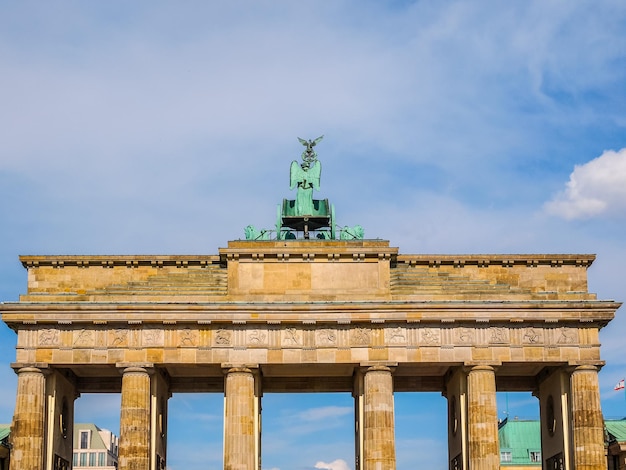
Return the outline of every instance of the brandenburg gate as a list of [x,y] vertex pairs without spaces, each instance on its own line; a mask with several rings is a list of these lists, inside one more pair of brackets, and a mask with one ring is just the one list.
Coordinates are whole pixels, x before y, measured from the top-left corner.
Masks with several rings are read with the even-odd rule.
[[531,391],[539,398],[543,469],[605,470],[603,421],[597,374],[601,365],[599,332],[613,317],[620,303],[598,300],[587,288],[587,270],[595,256],[582,254],[446,255],[402,254],[387,241],[364,239],[361,227],[335,228],[334,210],[327,200],[313,200],[310,193],[319,186],[319,165],[312,148],[318,141],[304,141],[303,164],[292,164],[292,186],[299,191],[295,201],[282,201],[275,230],[259,230],[249,226],[244,240],[231,241],[215,255],[175,256],[20,256],[28,274],[27,292],[17,302],[0,304],[2,318],[17,334],[16,360],[12,365],[19,379],[12,431],[11,470],[71,469],[74,400],[83,392],[121,392],[119,470],[164,470],[167,454],[168,397],[177,392],[216,392],[224,394],[224,470],[260,470],[261,400],[264,392],[352,392],[355,408],[356,470],[395,470],[394,391],[437,391],[447,397],[449,469],[492,470],[500,467],[496,391]]

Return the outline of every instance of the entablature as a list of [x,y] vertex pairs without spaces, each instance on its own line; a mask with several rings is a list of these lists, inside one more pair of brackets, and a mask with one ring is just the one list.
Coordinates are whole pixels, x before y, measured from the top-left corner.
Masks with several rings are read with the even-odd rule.
[[297,323],[311,324],[328,322],[341,324],[358,323],[387,323],[391,322],[424,323],[573,323],[585,327],[602,328],[610,321],[621,304],[613,301],[563,302],[558,301],[496,302],[475,301],[453,302],[392,302],[294,302],[246,303],[240,302],[205,304],[142,303],[51,303],[47,304],[19,302],[0,304],[0,312],[5,323],[16,330],[22,325],[45,323],[109,323],[113,322],[132,323],[197,323],[201,324],[220,323]]

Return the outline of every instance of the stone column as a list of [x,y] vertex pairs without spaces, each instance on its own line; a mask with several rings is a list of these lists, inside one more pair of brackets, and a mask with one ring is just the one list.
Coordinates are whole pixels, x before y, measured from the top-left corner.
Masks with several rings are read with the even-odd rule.
[[259,411],[256,406],[255,385],[255,374],[247,367],[234,367],[227,370],[225,379],[224,458],[224,470],[256,470],[259,466],[258,430],[257,417]]
[[45,424],[45,376],[41,369],[34,367],[23,367],[17,371],[18,379],[16,404],[11,431],[11,440],[12,444],[10,466],[10,470],[41,470],[44,466],[45,438],[44,434]]
[[394,470],[396,466],[394,426],[394,403],[392,370],[386,366],[374,366],[366,369],[364,374],[363,437],[363,470]]
[[496,393],[495,370],[490,366],[474,366],[469,371],[467,379],[468,401],[468,446],[469,468],[473,470],[489,470],[498,469],[500,462],[498,436],[498,427]]
[[601,410],[597,366],[577,366],[572,373],[571,380],[572,410],[571,408],[573,441],[574,467],[578,470],[605,470],[607,463],[604,454],[604,442],[603,419]]
[[123,369],[121,396],[120,432],[119,447],[119,456],[118,460],[119,470],[147,470],[150,465],[150,377],[151,371],[143,367],[127,367]]

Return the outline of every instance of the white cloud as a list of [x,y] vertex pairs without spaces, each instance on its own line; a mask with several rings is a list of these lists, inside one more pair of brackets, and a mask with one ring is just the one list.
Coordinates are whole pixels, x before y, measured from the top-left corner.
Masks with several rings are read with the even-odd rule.
[[338,459],[332,462],[328,463],[320,461],[315,464],[315,469],[330,470],[350,470],[350,468],[345,460],[342,459]]
[[301,420],[310,421],[326,420],[344,416],[353,413],[353,409],[349,407],[329,406],[312,408],[299,413],[299,417]]
[[547,212],[569,220],[586,218],[626,212],[626,147],[618,151],[606,151],[599,157],[585,164],[576,166],[571,174],[564,190],[559,193],[544,206]]

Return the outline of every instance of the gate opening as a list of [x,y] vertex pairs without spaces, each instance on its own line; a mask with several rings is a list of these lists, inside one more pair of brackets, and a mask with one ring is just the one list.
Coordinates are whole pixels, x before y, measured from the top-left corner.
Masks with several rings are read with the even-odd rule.
[[262,400],[263,415],[262,432],[262,469],[283,469],[310,468],[334,470],[354,470],[355,429],[354,400],[351,393],[265,393]]
[[448,451],[447,446],[448,436],[447,399],[438,392],[397,392],[394,394],[395,418],[396,452],[397,470],[412,470],[418,468],[433,470],[448,470]]

